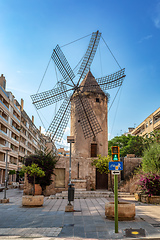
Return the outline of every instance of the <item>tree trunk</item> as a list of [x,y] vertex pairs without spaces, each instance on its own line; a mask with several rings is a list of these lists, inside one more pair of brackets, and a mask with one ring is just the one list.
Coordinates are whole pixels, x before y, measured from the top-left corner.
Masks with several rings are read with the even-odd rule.
[[34,175],[33,188],[33,197],[35,194],[35,175]]

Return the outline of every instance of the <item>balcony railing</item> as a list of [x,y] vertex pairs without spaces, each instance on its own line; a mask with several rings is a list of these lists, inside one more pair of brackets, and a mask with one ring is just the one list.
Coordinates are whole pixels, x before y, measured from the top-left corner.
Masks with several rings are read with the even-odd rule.
[[2,130],[0,130],[0,132],[6,135],[7,137],[7,133]]
[[1,118],[8,123],[8,119],[7,121],[1,114],[0,116]]
[[0,99],[0,103],[2,103],[3,107],[4,105],[9,112],[9,109]]
[[12,125],[13,128],[18,132],[20,132],[20,130],[19,130]]
[[17,120],[20,124],[20,121],[13,113],[13,115]]

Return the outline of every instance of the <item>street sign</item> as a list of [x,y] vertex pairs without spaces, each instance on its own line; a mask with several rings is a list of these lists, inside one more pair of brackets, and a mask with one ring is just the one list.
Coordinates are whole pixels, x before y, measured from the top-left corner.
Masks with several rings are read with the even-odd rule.
[[113,170],[111,171],[117,170],[115,171],[123,170],[123,162],[109,162],[109,170]]
[[115,170],[110,172],[112,172],[112,175],[120,175],[120,171],[117,171]]

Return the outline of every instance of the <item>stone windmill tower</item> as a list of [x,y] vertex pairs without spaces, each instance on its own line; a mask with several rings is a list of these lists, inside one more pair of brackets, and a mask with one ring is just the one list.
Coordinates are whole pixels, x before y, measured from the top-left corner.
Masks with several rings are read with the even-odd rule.
[[[79,108],[77,100],[79,98],[76,93],[72,96],[71,103],[71,136],[74,136],[75,142],[72,146],[72,179],[76,179],[72,181],[76,186],[76,188],[85,188],[89,190],[93,188],[93,189],[98,188],[107,188],[108,182],[106,174],[101,175],[91,164],[92,161],[91,158],[95,158],[99,153],[103,156],[107,156],[108,152],[108,136],[107,115],[107,111],[108,95],[105,94],[100,87],[91,72],[89,71],[85,78],[82,82],[80,86],[81,90],[81,97],[87,100],[91,107],[91,113],[87,108],[88,114],[94,113],[98,122],[101,127],[101,130],[95,137],[85,138],[84,132],[81,125],[80,121],[83,121],[83,117],[79,118],[80,114],[77,110]],[[87,124],[85,131],[87,135]],[[96,187],[98,183],[99,187]]]
[[85,136],[81,126],[79,116],[77,113],[76,108],[77,110],[76,98],[79,98],[78,97],[75,93],[72,97],[71,104],[72,105],[71,112],[71,136],[75,136],[75,142],[73,145],[72,149],[72,153],[74,157],[82,157],[86,158],[97,157],[98,154],[101,154],[103,156],[107,156],[108,152],[108,138],[107,115],[107,107],[108,97],[101,89],[91,72],[89,71],[85,78],[82,82],[80,86],[81,86],[81,91],[83,98],[87,98],[88,101],[91,107],[93,112],[94,112],[99,123],[101,127],[102,131],[95,136],[97,137],[85,138]]

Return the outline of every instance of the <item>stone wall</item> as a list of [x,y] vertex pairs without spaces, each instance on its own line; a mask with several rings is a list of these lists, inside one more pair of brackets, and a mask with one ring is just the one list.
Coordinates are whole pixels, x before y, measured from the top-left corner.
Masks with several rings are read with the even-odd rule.
[[135,169],[136,167],[137,169],[140,165],[142,160],[141,158],[134,158],[136,157],[132,158],[131,157],[129,158],[125,157],[124,160],[124,165],[123,163],[124,167],[124,179],[128,178]]
[[140,166],[141,164],[142,159],[140,158],[124,158],[124,180],[121,182],[119,182],[119,190],[125,192],[130,192],[132,194],[136,192],[138,188],[138,185],[139,175],[132,175],[134,174],[134,170]]

